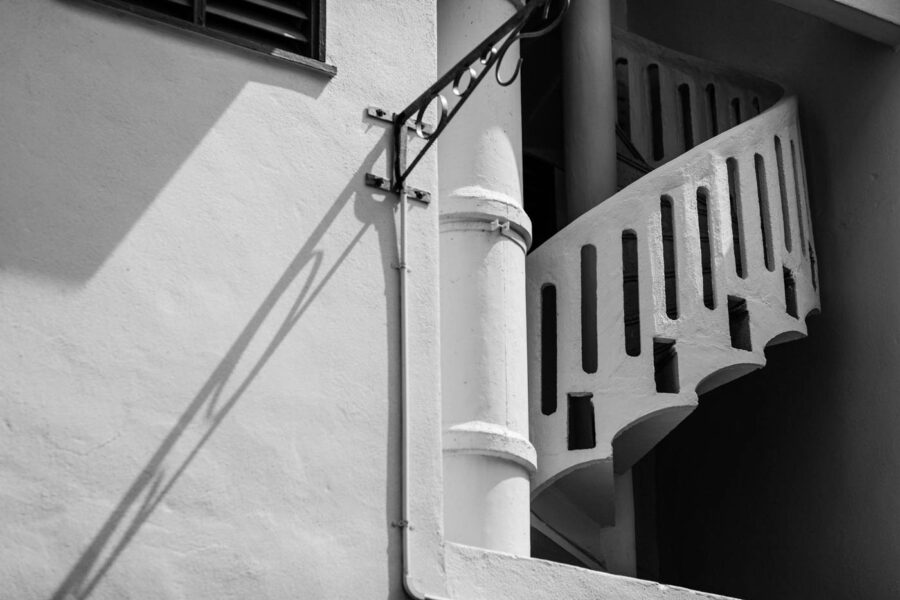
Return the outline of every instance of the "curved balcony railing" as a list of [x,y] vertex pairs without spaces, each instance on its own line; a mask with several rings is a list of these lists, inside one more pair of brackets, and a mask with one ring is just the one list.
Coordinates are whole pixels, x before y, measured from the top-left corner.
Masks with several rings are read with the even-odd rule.
[[[759,114],[667,162],[584,215],[532,252],[527,259],[531,438],[538,451],[538,470],[533,479],[534,508],[563,494],[570,505],[601,524],[613,522],[613,473],[626,471],[696,406],[697,395],[765,364],[765,348],[806,334],[805,318],[819,308],[816,267],[796,99],[786,98]],[[632,120],[632,133],[646,131],[638,119]]]
[[759,114],[773,105],[784,94],[780,86],[754,76],[660,46],[648,40],[620,30],[615,30],[613,41],[617,88],[618,122],[647,162],[654,167],[669,161],[695,146]]

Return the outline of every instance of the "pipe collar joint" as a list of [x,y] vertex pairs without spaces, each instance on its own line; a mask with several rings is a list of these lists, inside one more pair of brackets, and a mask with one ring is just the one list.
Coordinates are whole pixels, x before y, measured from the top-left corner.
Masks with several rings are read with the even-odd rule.
[[476,186],[457,189],[447,197],[441,199],[440,220],[442,232],[474,230],[481,231],[496,232],[516,242],[526,252],[532,241],[532,224],[530,219],[522,208],[511,197]]
[[514,462],[522,466],[531,474],[537,470],[537,458],[535,448],[526,437],[502,425],[480,421],[471,421],[452,426],[443,432],[443,449],[445,456],[455,454],[475,454],[494,457]]

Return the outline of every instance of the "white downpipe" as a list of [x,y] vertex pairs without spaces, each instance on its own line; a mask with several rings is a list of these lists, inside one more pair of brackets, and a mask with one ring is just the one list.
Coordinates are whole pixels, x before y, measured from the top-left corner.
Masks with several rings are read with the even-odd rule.
[[425,596],[418,596],[410,584],[409,551],[410,544],[408,539],[410,518],[409,497],[410,484],[409,479],[409,433],[410,429],[408,404],[409,388],[408,365],[408,321],[407,298],[407,236],[408,230],[407,219],[408,201],[405,187],[399,191],[400,231],[399,263],[397,267],[399,271],[399,304],[401,371],[401,467],[402,473],[401,508],[402,550],[403,578],[404,587],[411,596],[425,600]]
[[408,224],[407,219],[408,199],[405,188],[400,191],[399,211],[400,215],[399,276],[399,303],[401,374],[400,394],[401,414],[401,507],[402,553],[403,585],[407,594],[417,600],[451,600],[447,597],[430,595],[417,589],[412,579],[410,566],[414,558],[411,554],[409,537],[411,517],[410,502],[410,433],[411,429],[409,415],[409,376],[408,293]]
[[[525,299],[525,252],[530,242],[530,223],[522,208],[521,175],[521,112],[520,81],[506,87],[486,83],[469,99],[452,126],[443,132],[439,144],[441,363],[444,505],[445,538],[451,542],[525,556],[530,554],[530,475],[535,467],[535,451],[528,439],[527,354]],[[516,7],[507,0],[439,0],[438,5],[438,70],[445,71],[515,13]],[[515,65],[519,53],[516,43],[509,48],[508,65]]]

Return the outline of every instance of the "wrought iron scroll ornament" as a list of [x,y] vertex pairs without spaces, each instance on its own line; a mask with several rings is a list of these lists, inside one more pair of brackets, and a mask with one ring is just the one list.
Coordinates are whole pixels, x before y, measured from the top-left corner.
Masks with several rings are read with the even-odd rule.
[[[366,179],[373,185],[398,193],[404,193],[407,178],[477,87],[492,70],[497,83],[502,86],[509,86],[517,79],[521,71],[523,59],[519,58],[512,73],[507,78],[502,75],[504,61],[510,48],[519,40],[541,37],[555,29],[561,22],[569,8],[570,0],[528,0],[522,8],[456,64],[402,111],[392,116],[394,149],[391,181],[389,186],[382,179],[370,175]],[[407,131],[410,127],[414,130],[417,136],[426,141],[407,164]],[[539,30],[525,31],[533,15],[538,15],[545,24]],[[437,122],[432,126],[426,125],[425,120],[429,107],[436,104]],[[370,109],[369,115],[388,120],[388,113],[380,109]],[[450,94],[459,99],[451,106],[447,99]],[[423,200],[423,192],[418,192],[412,197]],[[551,15],[552,5],[557,5],[556,14]]]

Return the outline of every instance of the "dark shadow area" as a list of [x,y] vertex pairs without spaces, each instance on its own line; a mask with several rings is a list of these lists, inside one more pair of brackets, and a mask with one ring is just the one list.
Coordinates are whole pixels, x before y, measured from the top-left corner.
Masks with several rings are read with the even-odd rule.
[[[391,283],[395,278],[391,264],[396,261],[396,237],[393,221],[394,203],[380,196],[378,201],[368,194],[359,195],[357,191],[365,173],[386,149],[382,141],[366,157],[362,165],[309,236],[230,348],[123,496],[115,508],[52,596],[52,600],[82,600],[89,597],[156,508],[180,478],[261,372],[366,232],[374,226],[379,236],[387,302],[387,329],[389,334],[396,331],[397,295]],[[362,226],[324,273],[325,256],[318,246],[344,207],[351,203]],[[276,307],[288,301],[292,304],[274,336],[257,355],[248,351],[261,328],[266,325]],[[398,429],[397,406],[390,409],[388,453],[391,458],[399,451],[395,439]],[[386,402],[395,403],[398,367],[392,358]],[[400,506],[396,490],[398,475],[388,470],[388,506]],[[295,298],[288,300],[284,295],[302,276],[304,280]],[[399,564],[400,548],[392,544],[388,551],[394,559],[390,564]],[[397,342],[391,334],[389,345],[391,358],[397,355]],[[171,455],[186,457],[170,466],[166,463]],[[391,588],[399,591],[401,584],[391,573]],[[248,373],[239,380],[231,380],[236,371]],[[190,427],[193,435],[184,436]]]
[[[794,582],[768,579],[775,562],[778,578],[790,573],[794,552],[802,552],[806,538],[805,527],[829,527],[827,523],[810,519],[808,513],[832,484],[803,476],[795,470],[821,444],[813,439],[796,439],[787,453],[783,442],[791,438],[795,426],[794,417],[810,409],[810,400],[799,401],[808,385],[794,355],[807,353],[811,342],[807,340],[768,349],[769,366],[700,396],[700,406],[634,467],[638,576],[702,591],[755,600],[801,597],[774,592],[795,588]],[[794,475],[802,477],[808,488],[797,490]],[[794,491],[785,495],[786,487]]]
[[639,356],[641,352],[641,329],[640,316],[638,242],[636,233],[631,230],[627,230],[622,233],[622,265],[624,333],[625,349],[628,356]]
[[545,36],[521,41],[521,54],[524,59],[522,70],[523,196],[524,207],[532,221],[533,236],[532,251],[552,236],[567,223],[565,211],[565,182],[564,137],[562,82],[562,27]]
[[581,329],[582,367],[585,373],[595,373],[598,368],[598,352],[597,343],[598,339],[597,320],[597,291],[598,283],[596,246],[587,244],[581,247]]
[[548,537],[536,528],[532,527],[530,531],[531,547],[531,557],[584,568],[590,568],[574,555]]
[[728,295],[729,330],[731,343],[732,348],[748,351],[752,351],[752,344],[750,320],[750,314],[748,309],[746,300],[736,296]]
[[567,423],[568,433],[567,437],[568,443],[568,450],[590,449],[596,447],[596,439],[593,394],[585,392],[583,393],[571,393],[567,394],[568,404]]
[[[4,62],[11,61],[13,68],[5,68],[0,107],[4,151],[3,170],[14,177],[0,178],[0,269],[37,274],[77,285],[91,278],[182,166],[249,82],[279,87],[315,98],[329,80],[207,39],[84,2],[58,0],[70,18],[34,26],[31,21],[43,18],[38,3],[34,3],[34,14],[0,23],[0,37],[5,27],[33,28],[34,36],[10,36],[14,39],[28,39],[29,43],[4,48]],[[59,52],[60,40],[71,40],[70,52]],[[150,33],[154,43],[140,44]]]
[[557,409],[558,374],[557,337],[557,300],[556,287],[551,284],[547,284],[542,287],[541,294],[541,340],[541,404],[542,414],[547,415],[555,413]]
[[654,376],[656,391],[658,393],[679,393],[680,389],[680,384],[678,364],[678,357],[675,340],[658,338],[654,338]]

